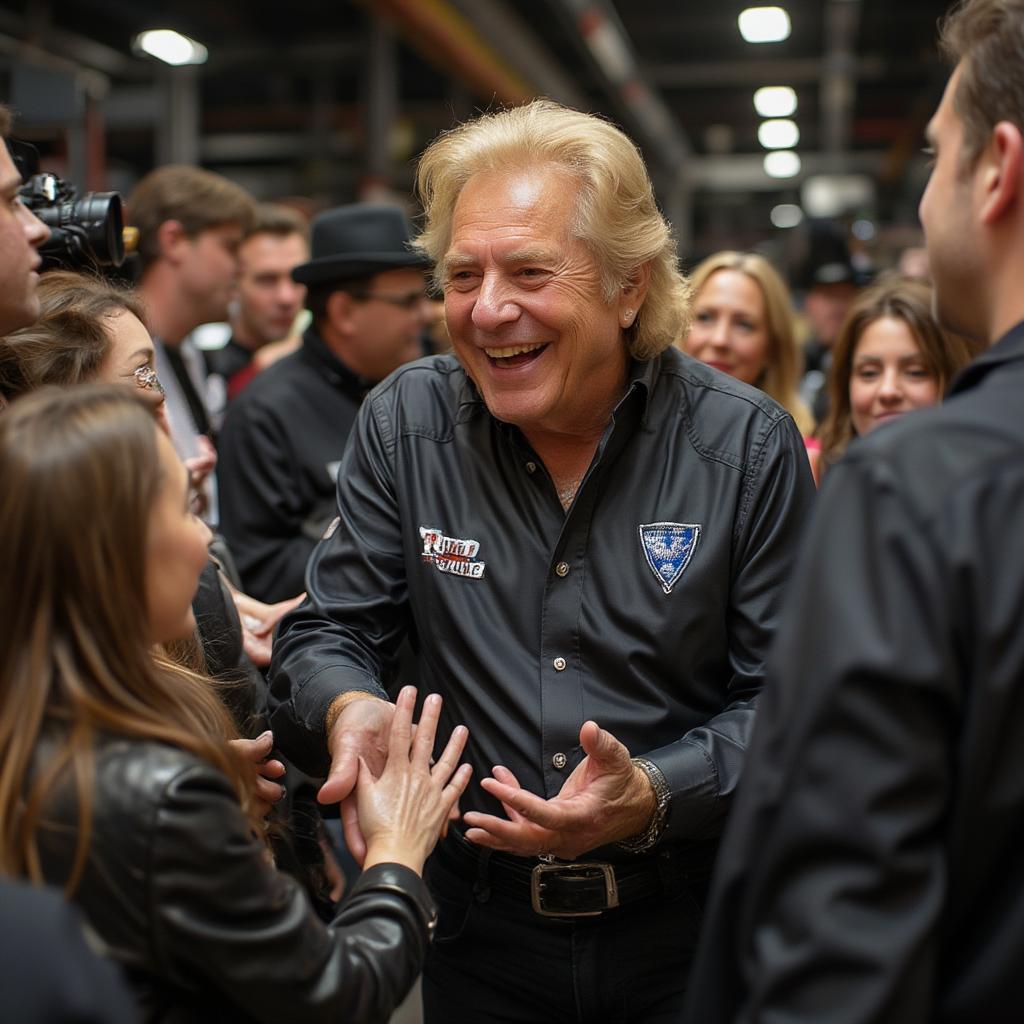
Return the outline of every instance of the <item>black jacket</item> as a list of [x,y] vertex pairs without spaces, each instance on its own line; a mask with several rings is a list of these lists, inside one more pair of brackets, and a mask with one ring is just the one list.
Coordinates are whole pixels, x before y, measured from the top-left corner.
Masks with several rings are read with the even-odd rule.
[[228,542],[247,592],[261,600],[272,602],[294,597],[304,589],[304,575],[309,556],[334,514],[335,476],[357,409],[373,383],[352,373],[335,357],[312,328],[304,334],[302,347],[258,375],[232,403],[218,442],[221,529]]
[[[385,1021],[412,985],[425,957],[432,904],[421,879],[405,867],[381,864],[363,873],[334,922],[326,926],[314,915],[296,881],[271,867],[264,844],[252,836],[227,780],[209,765],[182,750],[151,742],[112,740],[101,746],[93,788],[93,818],[88,869],[74,897],[92,928],[125,971],[148,1021],[184,1022],[263,1021],[270,1022]],[[47,832],[42,850],[46,879],[62,885],[68,876],[75,840],[73,799],[67,791],[48,817],[59,827]]]
[[1020,1021],[1024,941],[1024,323],[964,371],[943,407],[914,413],[852,445],[846,458],[829,472],[787,604],[742,788],[724,842],[690,991],[692,1024],[757,1021],[827,1024],[996,1024]]
[[[653,361],[633,366],[631,380],[567,516],[540,460],[515,429],[494,419],[454,357],[433,357],[402,368],[375,390],[364,406],[338,479],[339,527],[316,549],[307,574],[309,601],[286,619],[275,647],[272,682],[281,704],[272,722],[279,747],[311,774],[326,767],[323,721],[328,705],[340,691],[355,689],[381,694],[382,671],[401,637],[410,631],[419,648],[422,691],[445,695],[441,736],[461,721],[471,729],[467,756],[479,780],[496,764],[510,765],[525,788],[552,797],[582,758],[578,730],[589,717],[659,765],[674,795],[666,840],[715,839],[739,775],[782,590],[813,498],[813,486],[802,440],[788,415],[766,396],[671,349]],[[463,809],[501,810],[479,787],[471,784]]]

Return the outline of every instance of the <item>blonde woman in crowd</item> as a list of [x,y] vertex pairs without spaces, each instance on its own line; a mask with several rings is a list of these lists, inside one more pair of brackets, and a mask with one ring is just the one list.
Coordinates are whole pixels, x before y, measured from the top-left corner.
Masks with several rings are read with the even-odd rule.
[[755,253],[723,251],[711,255],[697,266],[690,278],[694,297],[692,324],[680,347],[695,358],[763,391],[789,411],[805,439],[812,435],[815,425],[812,415],[797,393],[801,369],[801,355],[796,341],[792,303],[784,281],[765,258]]

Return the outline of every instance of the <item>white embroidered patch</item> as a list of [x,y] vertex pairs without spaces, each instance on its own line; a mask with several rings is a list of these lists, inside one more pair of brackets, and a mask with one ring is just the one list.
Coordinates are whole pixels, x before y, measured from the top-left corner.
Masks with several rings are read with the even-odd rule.
[[421,557],[423,561],[431,563],[441,572],[476,579],[484,578],[485,562],[476,560],[480,545],[478,541],[470,539],[461,539],[447,536],[438,528],[420,526],[419,531],[423,546]]

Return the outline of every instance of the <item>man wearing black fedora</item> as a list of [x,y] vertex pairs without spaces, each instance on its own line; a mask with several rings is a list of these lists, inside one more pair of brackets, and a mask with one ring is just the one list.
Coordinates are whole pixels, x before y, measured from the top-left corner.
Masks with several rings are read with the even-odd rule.
[[293,278],[308,287],[306,304],[314,318],[299,350],[269,368],[251,383],[232,406],[220,438],[221,526],[233,550],[245,588],[255,597],[272,603],[302,592],[307,558],[335,514],[335,477],[348,435],[363,397],[377,383],[402,364],[422,354],[420,337],[429,308],[424,294],[426,259],[408,247],[413,229],[399,208],[374,204],[354,204],[327,210],[312,221],[311,260],[293,269]]

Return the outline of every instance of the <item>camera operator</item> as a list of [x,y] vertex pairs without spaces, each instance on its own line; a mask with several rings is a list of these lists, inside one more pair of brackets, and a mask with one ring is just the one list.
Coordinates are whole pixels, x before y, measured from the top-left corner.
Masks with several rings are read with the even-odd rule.
[[[50,230],[22,203],[19,193],[22,183],[22,178],[5,144],[0,147],[0,190],[3,202],[0,211],[0,334],[28,325],[37,318],[39,310],[36,288],[41,259],[37,251],[49,236]],[[11,126],[11,117],[6,107],[0,106],[0,134],[5,142]]]

